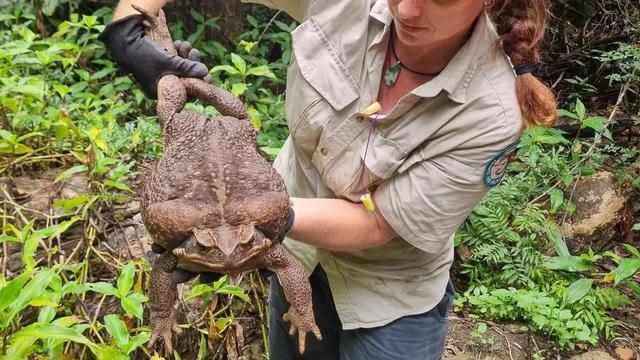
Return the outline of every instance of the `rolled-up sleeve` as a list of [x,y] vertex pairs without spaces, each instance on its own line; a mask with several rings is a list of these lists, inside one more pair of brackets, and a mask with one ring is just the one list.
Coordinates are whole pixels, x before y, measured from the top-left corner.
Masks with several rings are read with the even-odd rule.
[[445,156],[435,158],[418,162],[403,172],[395,175],[378,186],[374,194],[376,204],[380,212],[389,224],[399,236],[417,248],[430,253],[437,253],[447,244],[449,239],[488,190],[482,181],[482,169],[471,167]]
[[274,9],[281,10],[285,12],[290,16],[299,22],[302,22],[304,18],[306,4],[309,0],[241,0],[241,2],[253,3],[257,3],[262,4]]

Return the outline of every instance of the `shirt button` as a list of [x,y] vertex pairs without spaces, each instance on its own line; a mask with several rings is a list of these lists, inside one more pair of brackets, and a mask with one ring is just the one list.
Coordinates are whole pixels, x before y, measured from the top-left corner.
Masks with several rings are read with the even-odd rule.
[[324,147],[323,146],[320,150],[321,154],[325,156],[327,155],[328,151],[328,149]]

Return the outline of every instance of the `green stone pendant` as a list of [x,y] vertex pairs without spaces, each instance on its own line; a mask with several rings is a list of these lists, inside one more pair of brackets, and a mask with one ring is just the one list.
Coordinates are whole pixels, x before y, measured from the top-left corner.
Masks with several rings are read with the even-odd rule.
[[401,68],[400,62],[396,62],[396,63],[390,66],[387,70],[384,77],[384,81],[386,85],[390,87],[394,85],[396,82],[398,78]]

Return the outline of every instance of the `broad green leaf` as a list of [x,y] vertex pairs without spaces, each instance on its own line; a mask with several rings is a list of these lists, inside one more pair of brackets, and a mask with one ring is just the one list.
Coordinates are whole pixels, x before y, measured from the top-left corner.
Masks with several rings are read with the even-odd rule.
[[202,335],[201,333],[199,350],[196,358],[199,360],[206,360],[207,358],[207,343],[206,338],[203,333]]
[[104,321],[105,327],[107,331],[115,341],[118,347],[122,348],[129,340],[129,335],[128,330],[124,322],[120,319],[119,315],[114,314],[104,315]]
[[214,288],[213,288],[207,284],[199,284],[195,286],[194,286],[189,293],[185,299],[185,300],[189,300],[191,299],[202,295],[214,291]]
[[117,287],[121,298],[125,297],[131,289],[133,284],[135,273],[135,268],[133,262],[129,262],[122,270],[120,275],[117,281]]
[[0,153],[9,154],[20,155],[28,153],[33,151],[34,150],[30,147],[26,145],[22,144],[15,144],[13,145],[0,143]]
[[255,67],[251,68],[248,70],[246,75],[253,75],[263,77],[267,77],[272,79],[276,79],[276,77],[271,70],[267,65],[262,65]]
[[143,307],[142,302],[138,296],[133,296],[137,293],[135,293],[129,296],[121,298],[121,304],[124,310],[128,313],[132,314],[138,318],[142,320],[143,318]]
[[66,231],[73,224],[81,219],[79,216],[75,216],[68,220],[63,222],[59,224],[51,225],[46,228],[37,230],[33,232],[32,236],[36,237],[39,239],[43,239],[53,237],[60,235]]
[[34,32],[30,30],[27,26],[24,25],[19,28],[18,32],[23,39],[28,42],[32,42],[37,36]]
[[59,124],[55,126],[54,130],[54,134],[55,138],[59,141],[65,138],[67,135],[69,131],[69,127],[65,124]]
[[586,111],[585,105],[584,105],[580,99],[577,99],[575,107],[575,110],[579,118],[582,119],[585,117]]
[[131,188],[126,184],[120,181],[106,180],[105,182],[104,180],[104,185],[117,189],[121,190],[126,191],[132,192]]
[[588,271],[593,267],[590,263],[578,257],[574,256],[557,256],[549,258],[548,262],[544,264],[545,267],[552,270],[558,270],[572,272],[579,272]]
[[91,200],[91,196],[90,198],[88,194],[84,194],[68,199],[61,199],[53,203],[53,207],[56,208],[62,207],[66,213],[67,212],[77,207],[85,204]]
[[567,303],[571,304],[581,299],[589,292],[592,287],[593,283],[593,279],[580,279],[571,284],[568,289],[567,298]]
[[634,275],[640,268],[640,259],[630,258],[624,258],[618,265],[616,271],[614,285],[618,285],[622,281]]
[[92,291],[107,295],[119,297],[119,295],[118,291],[112,284],[105,282],[98,282],[94,283],[90,283],[89,286]]
[[238,55],[234,53],[231,53],[231,59],[234,66],[241,74],[245,74],[247,70],[247,68],[246,63],[244,59]]
[[578,119],[578,116],[571,112],[563,109],[558,109],[557,112],[557,116],[560,117],[567,117],[573,119]]
[[47,270],[42,270],[35,274],[31,280],[25,284],[18,296],[8,307],[8,311],[3,314],[2,321],[0,328],[4,328],[18,313],[28,306],[29,303],[35,298],[42,294],[47,288],[49,284],[57,274],[51,269],[45,269]]
[[56,306],[51,306],[49,307],[44,307],[40,309],[38,316],[38,323],[46,324],[51,322],[55,317],[57,312],[56,310]]
[[19,296],[22,289],[24,285],[29,279],[33,272],[26,271],[21,274],[12,280],[0,289],[0,312],[9,306]]
[[255,129],[260,130],[262,125],[261,116],[260,112],[254,108],[250,106],[247,110],[247,112],[250,116],[252,125]]
[[74,174],[80,173],[88,170],[88,168],[86,165],[82,164],[83,165],[77,165],[67,169],[58,175],[54,181],[54,182],[58,182],[69,179]]
[[94,80],[99,80],[115,72],[116,70],[117,69],[113,68],[107,67],[109,68],[104,68],[98,71],[97,71],[91,75],[91,79]]
[[[637,249],[637,248],[630,244],[623,244],[624,247],[633,255],[638,258],[640,258],[640,250]],[[638,225],[637,223],[636,225]]]
[[562,178],[562,182],[567,186],[568,186],[573,183],[574,179],[575,179],[574,175],[570,174],[567,174]]
[[245,301],[249,301],[249,297],[245,294],[243,289],[237,286],[233,285],[226,285],[216,290],[216,293],[221,294],[226,294],[236,296],[242,300]]
[[257,44],[256,42],[248,42],[244,40],[241,40],[239,45],[242,46],[247,53],[250,53]]
[[60,294],[52,291],[45,291],[44,293],[36,297],[29,302],[29,306],[36,307],[54,307],[58,306],[61,298]]
[[247,85],[244,83],[236,83],[232,85],[231,92],[233,95],[237,97],[242,95],[247,89]]
[[91,290],[91,288],[88,283],[84,283],[80,284],[74,281],[70,281],[72,282],[67,282],[63,285],[62,292],[63,295],[70,294],[82,294],[90,290]]
[[139,347],[148,342],[151,336],[152,335],[148,332],[142,332],[131,338],[130,339],[127,343],[122,346],[122,350],[127,354],[128,354],[135,350]]
[[34,342],[41,339],[50,340],[59,340],[70,341],[88,346],[93,351],[96,344],[93,343],[78,331],[72,328],[51,324],[34,323],[23,328],[14,334],[13,339],[7,350],[7,355],[17,358],[23,357],[25,353]]
[[204,16],[198,12],[192,9],[190,12],[190,14],[194,20],[195,20],[199,23],[201,23],[205,21]]
[[45,90],[43,84],[42,86],[36,85],[32,85],[26,84],[28,85],[16,85],[9,88],[10,92],[22,94],[36,98],[40,100],[43,100]]
[[84,24],[89,28],[91,28],[95,25],[97,21],[97,17],[95,16],[86,15],[82,15]]
[[277,148],[264,146],[259,148],[265,153],[272,156],[277,156],[280,150],[280,148]]
[[607,118],[601,117],[591,117],[584,119],[581,123],[581,128],[590,128],[596,131],[596,133],[602,132],[607,122]]
[[219,66],[214,66],[210,71],[210,73],[214,73],[219,71],[223,71],[228,73],[232,75],[237,74],[239,74],[239,71],[235,68],[233,66],[227,65],[217,65]]
[[557,188],[556,188],[551,191],[550,195],[550,199],[551,205],[550,212],[553,214],[561,207],[564,201],[564,195],[563,191]]
[[63,84],[58,84],[58,83],[53,85],[53,89],[62,97],[63,97],[70,92],[70,91],[69,87]]
[[640,231],[640,223],[636,223],[636,225],[635,223],[631,230],[636,231]]

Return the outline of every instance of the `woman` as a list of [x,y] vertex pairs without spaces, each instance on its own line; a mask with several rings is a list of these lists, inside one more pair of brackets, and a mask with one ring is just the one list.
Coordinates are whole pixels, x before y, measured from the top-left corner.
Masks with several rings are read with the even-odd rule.
[[[293,201],[293,223],[284,244],[304,264],[312,284],[315,316],[323,336],[322,342],[308,336],[304,356],[298,355],[299,342],[287,335],[289,325],[282,319],[288,307],[278,281],[271,281],[270,358],[274,360],[303,359],[440,359],[446,342],[447,317],[454,293],[449,277],[455,231],[487,191],[499,182],[524,126],[553,124],[557,120],[553,93],[529,73],[539,58],[538,49],[543,36],[546,8],[543,0],[496,0],[490,3],[482,0],[258,0],[269,6],[283,10],[302,23],[293,33],[293,56],[288,72],[286,114],[291,134],[273,165],[283,177]],[[132,24],[140,24],[127,0],[120,2],[114,22],[102,34],[115,59],[138,80],[153,98],[158,74],[176,72],[182,76],[205,77],[201,64],[159,54]],[[142,67],[127,59],[140,58],[140,50],[159,64]],[[154,12],[164,4],[164,0],[146,1],[143,6]]]

